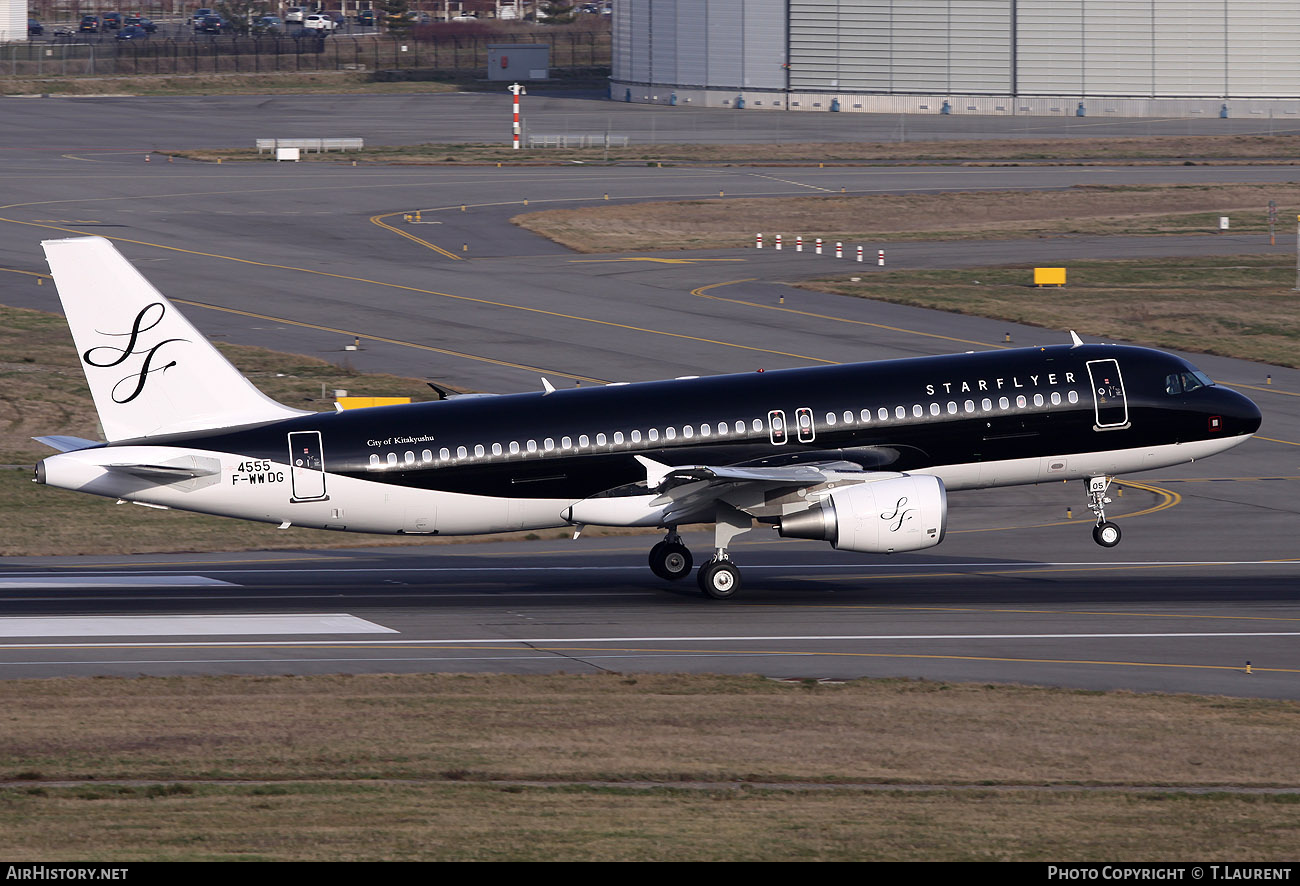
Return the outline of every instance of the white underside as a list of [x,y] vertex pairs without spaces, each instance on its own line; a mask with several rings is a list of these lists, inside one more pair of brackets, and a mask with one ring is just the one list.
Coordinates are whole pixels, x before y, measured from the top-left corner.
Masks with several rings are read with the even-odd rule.
[[[256,482],[240,469],[248,460],[235,454],[157,446],[122,446],[61,453],[43,461],[48,485],[140,503],[280,524],[357,532],[462,535],[566,526],[563,512],[576,502],[568,499],[512,499],[425,490],[330,474],[323,475],[324,496],[305,501],[293,499],[293,476],[288,465],[272,462]],[[1220,439],[1093,453],[938,466],[912,472],[938,476],[950,491],[1128,474],[1185,463],[1213,455],[1246,441],[1248,435]],[[656,525],[661,507],[652,506],[653,495],[602,500],[609,508],[582,509],[583,522],[605,525]],[[220,474],[165,483],[112,469],[105,466],[173,464],[190,458],[220,461]]]

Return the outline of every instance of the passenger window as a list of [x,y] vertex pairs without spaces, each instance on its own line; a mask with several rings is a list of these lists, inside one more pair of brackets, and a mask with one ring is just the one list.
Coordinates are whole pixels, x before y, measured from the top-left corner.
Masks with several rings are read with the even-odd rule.
[[588,448],[590,441],[588,435],[582,434],[584,435],[580,435],[578,443],[580,448]]
[[973,400],[967,399],[963,403],[964,412],[969,414],[975,412],[975,404]]
[[938,403],[931,403],[929,408],[931,416],[938,416],[941,412],[941,408]]
[[685,439],[689,439],[693,438],[694,434],[693,426],[688,425],[683,428],[683,436]]
[[432,454],[431,450],[426,449],[421,452],[421,460],[426,463],[432,461]]
[[1004,396],[1004,397],[999,398],[999,408],[1005,410],[1010,408],[1010,403],[1008,398]]
[[752,430],[756,433],[761,433],[763,429],[763,424],[761,419],[754,419],[752,422]]
[[483,457],[485,454],[485,450],[483,444],[476,444],[474,448],[474,453],[476,457]]
[[914,404],[913,409],[913,415],[919,418],[923,416],[924,412],[923,408],[918,404]]
[[606,434],[602,433],[598,433],[596,439],[597,445],[601,446],[605,446],[607,443],[607,438]]
[[[827,412],[825,419],[825,423],[829,426],[834,426],[836,423],[836,417],[834,413]],[[804,415],[800,417],[800,424],[801,428],[805,428],[809,426],[808,416]]]
[[700,433],[700,437],[709,437],[711,434],[711,426],[707,423],[701,424]]
[[648,430],[647,434],[648,440],[653,442],[659,440],[659,431],[653,428]]
[[878,416],[881,421],[886,421],[889,417],[889,412],[887,408],[881,407],[878,411]]
[[526,444],[526,448],[528,453],[535,453],[537,450],[537,445],[535,440],[529,439]]
[[851,424],[853,421],[853,412],[845,410],[842,415],[843,420],[845,424]]
[[380,459],[378,454],[371,454],[369,458],[369,463],[371,467],[378,467],[380,464]]
[[632,443],[637,443],[641,442],[642,436],[640,430],[633,430],[630,434],[630,438]]
[[906,418],[907,413],[906,408],[902,406],[897,406],[895,412],[897,419],[902,419]]
[[947,404],[947,410],[948,414],[953,415],[957,414],[958,410],[958,406],[957,403],[953,401],[949,401]]
[[502,445],[498,442],[492,444],[491,450],[493,455],[497,456],[501,455],[503,451]]
[[415,453],[412,451],[406,451],[404,455],[404,463],[408,465],[414,464],[415,460]]
[[616,445],[624,443],[624,436],[622,432],[615,432],[613,436],[613,441]]
[[987,412],[992,410],[992,403],[991,399],[987,398],[983,398],[981,402],[981,406],[983,411]]
[[665,439],[670,440],[674,440],[676,437],[676,429],[672,427],[665,428]]
[[553,438],[548,437],[544,439],[543,446],[546,452],[552,452],[555,448],[555,443]]
[[863,423],[868,423],[871,419],[871,413],[869,409],[864,408],[860,412],[860,418]]
[[1034,396],[1034,405],[1040,407],[1044,405],[1044,399],[1042,393],[1036,393]]
[[1068,401],[1072,404],[1077,403],[1079,398],[1076,391],[1071,390],[1068,394]]
[[512,455],[520,453],[520,444],[516,441],[512,441],[509,445],[509,450]]
[[737,420],[734,425],[736,433],[743,435],[745,431],[745,425],[743,421]]
[[439,454],[439,458],[441,461],[445,461],[449,460],[451,456],[448,448],[444,447],[440,449]]

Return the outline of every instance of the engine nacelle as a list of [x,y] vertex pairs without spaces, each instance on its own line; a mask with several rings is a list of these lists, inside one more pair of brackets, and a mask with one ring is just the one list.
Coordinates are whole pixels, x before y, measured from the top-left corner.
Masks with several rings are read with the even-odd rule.
[[835,549],[872,553],[889,553],[919,550],[937,545],[945,536],[947,511],[945,487],[937,477],[926,475],[904,475],[898,477],[837,488],[830,491],[822,501],[806,510],[782,517],[778,529],[780,536],[828,541]]

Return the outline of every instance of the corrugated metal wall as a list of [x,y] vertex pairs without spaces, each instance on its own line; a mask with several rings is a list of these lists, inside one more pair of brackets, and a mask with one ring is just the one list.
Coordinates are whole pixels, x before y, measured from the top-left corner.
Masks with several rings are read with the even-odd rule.
[[28,18],[26,0],[0,0],[0,42],[24,41],[28,40],[27,29],[27,22]]
[[787,0],[622,0],[614,5],[614,80],[641,83],[728,88],[785,89],[785,83]]
[[620,0],[615,6],[614,80],[636,83],[729,88],[776,89],[815,93],[843,92],[942,95],[1107,96],[1143,98],[1208,97],[1300,97],[1300,3],[1295,0],[707,0]]

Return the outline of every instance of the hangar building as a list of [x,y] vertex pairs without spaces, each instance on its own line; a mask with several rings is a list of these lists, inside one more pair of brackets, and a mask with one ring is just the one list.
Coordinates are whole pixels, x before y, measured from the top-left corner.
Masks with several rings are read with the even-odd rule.
[[27,21],[28,17],[26,0],[0,0],[0,43],[7,42],[26,41],[28,37],[27,30]]
[[882,112],[1146,116],[1159,114],[1300,116],[1300,4],[1292,0],[707,0],[620,0],[614,7],[614,47],[611,97],[616,100],[763,109]]

